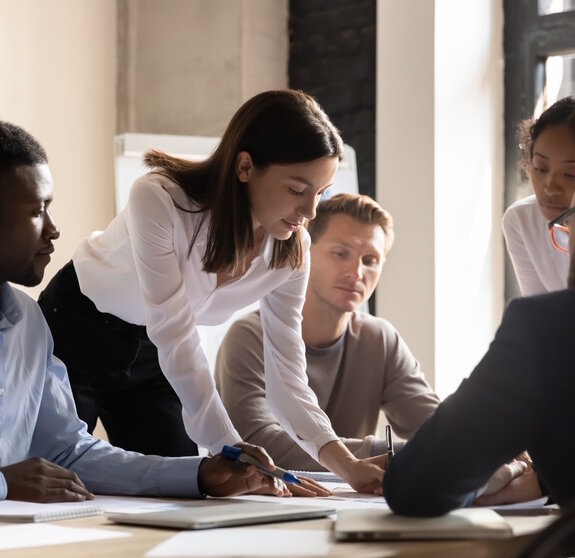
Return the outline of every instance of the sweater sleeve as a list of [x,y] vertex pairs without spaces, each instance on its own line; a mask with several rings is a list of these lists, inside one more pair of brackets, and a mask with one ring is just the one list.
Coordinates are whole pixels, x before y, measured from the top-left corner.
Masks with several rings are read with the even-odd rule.
[[426,380],[419,363],[395,328],[385,320],[381,319],[384,351],[383,362],[381,362],[381,372],[384,376],[381,398],[381,406],[395,434],[406,439],[412,436],[428,417],[433,414],[440,402],[439,398]]

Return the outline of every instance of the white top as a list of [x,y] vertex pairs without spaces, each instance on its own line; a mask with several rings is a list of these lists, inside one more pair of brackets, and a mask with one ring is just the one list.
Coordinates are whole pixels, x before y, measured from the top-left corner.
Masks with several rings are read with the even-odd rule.
[[568,253],[562,253],[553,246],[548,229],[548,222],[542,213],[534,195],[531,195],[514,203],[508,208],[503,217],[503,230],[508,251],[511,258],[522,295],[527,296],[565,289],[567,284],[569,257]]
[[268,268],[273,249],[273,239],[266,235],[259,253],[243,276],[218,286],[216,274],[202,271],[202,259],[206,245],[208,222],[203,223],[189,257],[189,245],[202,214],[179,210],[174,201],[182,208],[191,209],[195,207],[176,183],[160,173],[149,173],[134,182],[127,205],[103,232],[96,232],[80,245],[73,258],[81,290],[103,312],[110,313],[130,323],[147,326],[148,335],[158,349],[160,367],[183,403],[185,428],[192,439],[213,453],[219,452],[224,444],[232,444],[242,440],[227,415],[217,391],[196,329],[196,325],[214,325],[224,322],[235,312],[259,300],[264,334],[264,353],[266,372],[266,396],[270,407],[286,429],[314,459],[323,445],[337,439],[327,416],[319,407],[316,396],[307,384],[305,348],[301,335],[301,314],[309,270],[309,235],[303,234],[305,261],[302,269],[292,270],[290,266],[274,270]]

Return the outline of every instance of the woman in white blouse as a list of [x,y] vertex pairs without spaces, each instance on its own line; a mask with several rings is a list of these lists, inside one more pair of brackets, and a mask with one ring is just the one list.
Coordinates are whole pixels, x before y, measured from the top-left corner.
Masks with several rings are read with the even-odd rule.
[[301,336],[301,315],[309,269],[309,237],[303,223],[314,218],[317,202],[332,182],[343,153],[342,139],[315,99],[297,90],[266,91],[245,102],[233,117],[213,154],[204,162],[192,162],[151,150],[144,159],[151,171],[134,182],[127,206],[104,231],[94,233],[78,247],[71,262],[54,277],[39,300],[54,336],[56,353],[67,365],[80,416],[92,430],[99,415],[113,444],[146,453],[178,455],[197,451],[191,439],[217,454],[224,444],[237,444],[242,440],[227,415],[214,384],[195,326],[221,324],[237,311],[259,300],[264,336],[267,398],[280,423],[307,452],[359,490],[381,492],[382,459],[359,461],[340,442],[307,383],[304,345]]
[[507,247],[522,294],[528,296],[566,288],[569,254],[554,247],[548,228],[548,222],[570,207],[571,199],[575,191],[575,97],[566,97],[556,102],[535,120],[529,119],[522,122],[519,128],[519,141],[523,156],[522,167],[531,180],[534,194],[516,202],[507,209],[503,218],[503,228]]

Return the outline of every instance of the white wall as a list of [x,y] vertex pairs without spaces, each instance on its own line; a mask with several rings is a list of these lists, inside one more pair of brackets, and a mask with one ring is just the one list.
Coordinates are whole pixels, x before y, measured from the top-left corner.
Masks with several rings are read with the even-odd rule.
[[421,363],[429,380],[434,383],[435,330],[434,325],[436,303],[435,299],[434,184],[435,149],[434,144],[435,101],[434,80],[434,2],[429,0],[398,2],[391,0],[380,0],[377,5],[377,50],[376,197],[379,203],[391,213],[395,222],[396,239],[383,270],[382,278],[377,293],[377,314],[390,320],[399,330]]
[[[435,170],[436,314],[435,318],[436,346],[435,366],[437,390],[443,394],[451,393],[481,358],[493,336],[495,326],[499,323],[503,306],[503,282],[504,248],[501,224],[503,208],[504,145],[503,138],[503,16],[500,2],[477,0],[462,2],[458,0],[436,0],[435,73],[435,145],[436,163]],[[474,25],[461,25],[471,21]]]
[[449,394],[471,370],[488,346],[503,309],[503,243],[500,225],[503,200],[503,109],[502,8],[500,0],[446,0],[402,2],[383,0],[378,3],[378,45],[377,198],[395,218],[397,240],[386,265],[382,282],[378,290],[377,314],[387,317],[398,327],[440,395]]
[[117,121],[128,131],[220,135],[229,117],[244,100],[263,89],[287,87],[287,0],[70,0],[0,0],[0,118],[22,126],[38,138],[47,151],[55,182],[53,213],[62,233],[42,285],[29,291],[33,297],[70,257],[80,241],[92,231],[104,228],[114,216],[114,137],[117,132]]
[[[105,226],[112,216],[114,208],[113,137],[115,132],[116,6],[115,0],[88,1],[84,0],[0,0],[0,118],[22,126],[34,135],[46,149],[55,183],[53,214],[62,233],[43,284],[68,260],[79,241],[93,230]],[[29,289],[34,297],[41,288]]]

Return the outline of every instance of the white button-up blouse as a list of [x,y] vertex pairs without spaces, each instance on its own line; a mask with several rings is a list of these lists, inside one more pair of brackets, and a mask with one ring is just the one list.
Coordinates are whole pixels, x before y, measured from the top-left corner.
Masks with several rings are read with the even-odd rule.
[[214,453],[219,452],[224,444],[232,444],[242,440],[227,415],[216,389],[196,326],[221,324],[235,312],[259,300],[264,337],[266,396],[270,407],[282,425],[310,455],[316,458],[320,448],[328,442],[338,439],[307,382],[304,344],[301,335],[301,314],[309,270],[309,236],[304,230],[303,239],[305,259],[302,269],[269,269],[274,239],[266,235],[260,251],[244,275],[218,286],[216,274],[202,271],[202,261],[209,222],[202,224],[191,253],[188,248],[202,214],[181,209],[193,210],[194,206],[176,183],[160,173],[149,173],[134,182],[127,205],[103,232],[95,232],[79,246],[73,258],[81,290],[100,310],[114,315],[130,323],[147,326],[148,335],[158,349],[160,366],[182,402],[187,432],[194,441]]

